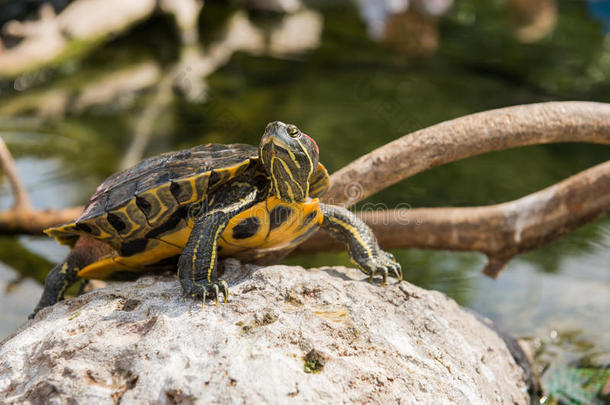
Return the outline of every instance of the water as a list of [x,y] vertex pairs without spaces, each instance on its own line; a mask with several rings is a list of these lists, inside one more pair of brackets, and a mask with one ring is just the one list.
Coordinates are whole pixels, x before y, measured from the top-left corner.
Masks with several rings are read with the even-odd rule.
[[[386,22],[395,32],[390,38],[373,40],[358,11],[346,2],[315,3],[308,12],[289,17],[244,12],[213,1],[206,4],[200,25],[202,50],[222,49],[225,56],[207,61],[214,67],[207,76],[195,61],[178,64],[177,35],[169,19],[157,17],[110,42],[81,60],[70,61],[43,73],[18,78],[20,92],[7,83],[0,94],[0,133],[17,158],[18,168],[36,207],[66,207],[85,203],[97,185],[143,146],[143,156],[209,142],[257,144],[266,122],[274,120],[293,122],[315,138],[321,149],[321,160],[332,173],[355,158],[406,133],[465,114],[516,104],[573,99],[610,102],[610,39],[599,16],[593,18],[584,2],[557,1],[558,13],[554,28],[514,26],[503,2],[461,0],[439,19],[399,13]],[[610,327],[606,317],[610,306],[610,219],[601,219],[544,248],[513,260],[495,282],[479,274],[485,260],[480,254],[406,250],[394,252],[407,269],[407,279],[426,288],[438,289],[489,317],[516,336],[539,338],[554,365],[565,364],[588,353],[610,351]],[[380,192],[368,201],[395,206],[406,202],[412,206],[483,205],[512,200],[547,186],[610,158],[610,147],[595,145],[545,145],[492,153],[430,170]],[[0,306],[0,338],[15,329],[33,307],[46,271],[66,254],[66,249],[43,237],[0,238]],[[252,37],[238,38],[229,52],[219,32],[236,24],[246,24],[264,40],[252,42]],[[346,253],[289,258],[286,262],[310,266],[348,264]],[[156,84],[177,67],[178,75],[170,92]],[[0,208],[11,206],[10,192],[5,183],[0,191]],[[522,35],[537,36],[541,39],[525,43]]]

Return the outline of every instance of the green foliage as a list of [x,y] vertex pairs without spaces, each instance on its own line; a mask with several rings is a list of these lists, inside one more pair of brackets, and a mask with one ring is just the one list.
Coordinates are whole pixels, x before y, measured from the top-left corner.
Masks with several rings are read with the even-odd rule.
[[304,372],[309,373],[315,374],[319,373],[323,370],[325,362],[325,356],[320,352],[314,349],[312,349],[304,358]]
[[610,392],[603,391],[605,385],[610,384],[610,369],[576,368],[578,367],[566,367],[557,369],[546,373],[543,380],[546,399],[543,403],[553,405],[557,404],[572,405],[581,405],[585,404],[594,405],[602,405],[610,402]]

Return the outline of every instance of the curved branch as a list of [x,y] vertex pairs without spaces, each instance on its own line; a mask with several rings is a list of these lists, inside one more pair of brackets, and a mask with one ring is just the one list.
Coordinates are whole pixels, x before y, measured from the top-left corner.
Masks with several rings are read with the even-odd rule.
[[[331,175],[331,188],[323,198],[325,202],[350,206],[399,181],[431,168],[454,161],[488,152],[529,145],[565,142],[584,142],[604,144],[610,144],[610,104],[587,102],[551,102],[509,107],[469,115],[435,125],[404,136],[363,156]],[[356,181],[357,187],[353,187]]]
[[[489,258],[483,273],[495,278],[508,261],[516,255],[538,248],[610,212],[610,161],[593,167],[552,186],[514,201],[485,207],[447,208],[427,208],[366,212],[361,212],[357,215],[370,225],[383,248],[421,248],[484,252]],[[325,233],[319,232],[294,250],[295,254],[344,249],[341,245]]]
[[5,234],[9,235],[18,234],[41,235],[45,229],[66,223],[70,223],[81,214],[83,207],[74,207],[65,209],[27,210],[10,210],[0,212],[0,235]]

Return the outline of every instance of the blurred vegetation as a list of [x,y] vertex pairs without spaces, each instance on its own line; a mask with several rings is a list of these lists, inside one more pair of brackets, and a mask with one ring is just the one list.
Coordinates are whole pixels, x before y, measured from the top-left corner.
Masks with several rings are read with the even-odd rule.
[[0,239],[0,261],[1,261],[15,270],[22,275],[30,277],[41,283],[43,283],[49,269],[54,266],[51,262],[27,249],[17,238],[12,237],[2,236]]

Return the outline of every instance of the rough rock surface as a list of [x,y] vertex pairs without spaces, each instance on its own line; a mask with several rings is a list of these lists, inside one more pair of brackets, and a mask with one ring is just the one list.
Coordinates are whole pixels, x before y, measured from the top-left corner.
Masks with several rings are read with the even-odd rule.
[[232,293],[229,303],[204,307],[190,299],[180,300],[181,289],[173,276],[147,276],[131,283],[117,283],[45,309],[0,345],[0,404],[35,403],[156,404],[259,403],[282,404],[286,403],[477,404],[528,404],[522,369],[516,365],[502,340],[493,332],[442,294],[421,289],[405,282],[384,287],[368,284],[357,270],[343,268],[303,269],[298,267],[276,266],[261,268],[234,265],[226,274]]

